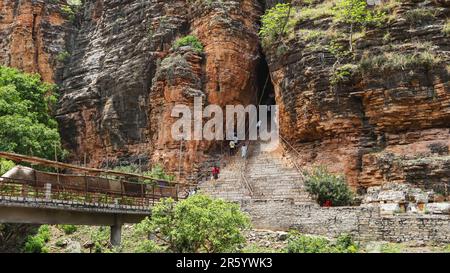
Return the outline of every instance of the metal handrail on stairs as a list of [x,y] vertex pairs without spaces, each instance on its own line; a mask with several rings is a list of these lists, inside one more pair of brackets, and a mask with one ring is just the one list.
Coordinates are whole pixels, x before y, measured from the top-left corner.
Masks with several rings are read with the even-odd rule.
[[245,174],[247,167],[248,160],[248,156],[250,149],[250,144],[249,142],[247,149],[247,155],[244,159],[244,163],[242,167],[240,169],[240,173],[242,178],[245,183],[243,183],[244,185],[244,187],[246,187],[250,194],[251,197],[253,194],[253,188],[246,177]]
[[[300,174],[303,180],[305,177],[303,170],[299,167],[295,160],[292,160],[288,153],[288,158],[289,158],[292,164],[293,164]],[[292,150],[299,156],[301,155],[299,151],[292,146],[285,138],[280,135],[279,134],[280,139],[287,144],[290,149]],[[283,146],[282,144],[282,148],[284,148]]]

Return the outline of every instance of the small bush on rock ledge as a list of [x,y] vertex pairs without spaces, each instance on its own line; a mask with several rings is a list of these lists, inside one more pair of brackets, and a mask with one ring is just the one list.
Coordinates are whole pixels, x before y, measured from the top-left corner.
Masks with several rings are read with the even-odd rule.
[[350,189],[347,184],[344,176],[340,175],[335,175],[330,173],[323,167],[319,167],[309,172],[307,172],[306,175],[305,185],[308,192],[316,197],[318,202],[322,206],[346,206],[352,204],[354,198],[353,193]]
[[184,46],[190,46],[194,51],[198,53],[202,53],[204,49],[204,47],[203,45],[196,36],[192,35],[187,35],[189,36],[186,36],[177,40],[174,45],[174,49],[177,49]]

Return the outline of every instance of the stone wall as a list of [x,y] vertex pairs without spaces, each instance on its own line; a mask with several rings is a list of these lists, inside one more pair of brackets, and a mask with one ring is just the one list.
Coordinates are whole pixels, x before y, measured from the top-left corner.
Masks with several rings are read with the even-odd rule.
[[335,237],[345,233],[353,235],[357,240],[366,241],[383,241],[400,242],[415,241],[450,243],[450,215],[418,214],[407,214],[383,215],[377,206],[323,208],[315,204],[295,204],[289,200],[251,200],[242,202],[242,208],[251,215],[254,227],[262,229],[282,230],[295,229],[303,233]]

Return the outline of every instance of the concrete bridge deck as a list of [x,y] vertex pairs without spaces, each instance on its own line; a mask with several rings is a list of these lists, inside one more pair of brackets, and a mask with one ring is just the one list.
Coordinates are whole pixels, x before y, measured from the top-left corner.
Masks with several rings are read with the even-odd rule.
[[54,225],[59,224],[87,225],[100,226],[111,226],[111,236],[110,240],[112,245],[120,245],[121,241],[121,228],[124,223],[138,223],[148,216],[151,216],[151,207],[90,203],[62,200],[48,200],[40,198],[26,198],[20,197],[0,196],[0,223],[42,224],[50,224]]

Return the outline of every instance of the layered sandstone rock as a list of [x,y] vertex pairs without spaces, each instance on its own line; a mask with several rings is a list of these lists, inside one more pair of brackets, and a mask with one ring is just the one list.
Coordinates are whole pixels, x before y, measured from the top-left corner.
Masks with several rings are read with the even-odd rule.
[[[449,73],[448,63],[450,55],[449,38],[442,30],[449,12],[448,8],[432,2],[403,1],[392,8],[390,22],[380,27],[372,27],[355,39],[354,57],[343,57],[336,54],[336,44],[345,49],[349,42],[338,33],[345,31],[345,25],[333,24],[331,16],[326,14],[312,19],[306,15],[297,22],[289,40],[285,39],[284,44],[270,45],[265,48],[275,88],[277,101],[281,110],[281,133],[302,155],[296,158],[302,166],[325,165],[332,171],[345,173],[350,184],[356,188],[378,185],[388,182],[407,182],[442,190],[449,184],[450,108]],[[408,67],[382,70],[378,67],[363,67],[358,61],[382,55],[389,56],[380,63],[385,64],[395,57],[406,58],[419,55],[427,60]],[[430,10],[435,14],[422,22],[408,20],[412,10],[424,8]],[[348,63],[347,67],[356,67],[355,71],[333,83],[337,69]],[[310,35],[315,30],[319,38]]]
[[[196,55],[191,49],[187,48],[177,50],[166,57],[158,68],[150,95],[150,117],[152,156],[152,163],[160,162],[171,172],[181,171],[183,176],[195,179],[197,173],[209,173],[203,171],[221,157],[221,141],[198,140],[181,142],[173,140],[171,133],[171,128],[176,119],[171,116],[172,108],[178,104],[188,105],[194,115],[194,97],[202,97],[203,108],[213,104],[219,106],[224,110],[226,105],[246,105],[255,101],[258,88],[257,67],[259,63],[259,42],[256,34],[258,29],[258,17],[262,11],[256,1],[229,1],[222,3],[202,4],[191,9],[190,32],[197,36],[204,46],[204,52]],[[202,118],[203,125],[207,122],[209,118]]]
[[[70,64],[65,68],[61,100],[57,115],[61,125],[61,131],[68,147],[73,151],[72,161],[84,160],[84,153],[90,166],[109,166],[139,162],[143,164],[163,163],[169,172],[179,171],[179,159],[180,141],[173,141],[169,133],[174,119],[170,117],[172,106],[178,103],[192,104],[194,95],[203,94],[205,105],[213,103],[223,106],[227,104],[246,104],[256,99],[257,85],[256,71],[259,61],[258,21],[262,11],[258,1],[248,0],[218,2],[198,1],[194,3],[174,0],[168,1],[96,1],[87,1],[81,26],[75,36],[72,46],[73,53]],[[193,143],[183,147],[182,172],[187,176],[200,167],[197,163],[204,162],[212,145]],[[205,47],[203,54],[173,52],[171,49],[175,40],[189,34],[196,35]]]
[[66,5],[65,1],[20,1],[6,0],[0,2],[0,64],[18,68],[26,72],[35,73],[39,73],[42,77],[44,81],[51,82],[57,81],[57,67],[63,62],[62,57],[66,55],[66,39],[68,31],[71,27],[66,13],[62,12],[61,8]]
[[[86,161],[90,166],[111,167],[118,164],[140,163],[145,166],[162,162],[170,172],[182,171],[184,177],[194,174],[221,155],[219,142],[200,141],[182,144],[167,133],[176,119],[170,116],[172,106],[182,102],[192,107],[194,95],[202,95],[204,105],[248,104],[255,101],[258,90],[258,67],[260,63],[258,24],[263,8],[258,0],[206,1],[161,0],[157,1],[88,0],[74,22],[68,22],[69,16],[60,10],[66,1],[1,1],[0,6],[0,63],[41,74],[46,81],[61,82],[61,97],[57,113],[66,147],[71,151],[71,161]],[[300,153],[297,159],[301,166],[326,165],[332,171],[345,173],[354,188],[378,185],[388,182],[409,182],[444,193],[449,185],[450,109],[448,73],[449,37],[442,29],[450,12],[447,1],[403,1],[390,7],[391,21],[380,27],[370,27],[362,34],[355,35],[354,57],[337,56],[336,45],[345,49],[349,42],[339,34],[345,32],[345,25],[333,23],[329,13],[300,20],[281,44],[267,46],[265,50],[280,111],[281,133]],[[374,69],[346,75],[333,82],[337,70],[348,64],[355,66],[363,58],[385,54],[411,55],[429,53],[440,60],[432,65],[421,63],[412,67],[379,71]],[[195,34],[205,46],[204,52],[197,53],[188,48],[172,50],[175,40],[189,34]],[[432,10],[434,16],[413,22],[407,12],[423,8]],[[301,1],[293,1],[294,7],[309,8]],[[308,7],[315,7],[325,1],[313,1]],[[268,8],[279,1],[264,1]],[[309,31],[319,31],[318,37]]]

